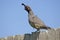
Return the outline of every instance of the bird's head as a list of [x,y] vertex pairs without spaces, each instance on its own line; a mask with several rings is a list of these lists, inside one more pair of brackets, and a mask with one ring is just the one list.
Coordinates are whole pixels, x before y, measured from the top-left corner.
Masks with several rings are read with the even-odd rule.
[[22,4],[25,8],[25,9],[27,12],[31,11],[31,8],[23,3]]

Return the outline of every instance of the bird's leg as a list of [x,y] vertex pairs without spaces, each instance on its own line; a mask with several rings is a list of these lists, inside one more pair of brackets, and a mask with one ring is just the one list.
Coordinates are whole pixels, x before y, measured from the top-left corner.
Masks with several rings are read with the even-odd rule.
[[40,32],[40,28],[39,28],[34,32]]
[[36,30],[39,31],[41,29],[39,28]]

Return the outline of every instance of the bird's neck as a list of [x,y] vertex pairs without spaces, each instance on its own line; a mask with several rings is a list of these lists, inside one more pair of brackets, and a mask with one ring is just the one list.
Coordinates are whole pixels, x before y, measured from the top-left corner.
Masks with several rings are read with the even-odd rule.
[[34,15],[33,11],[31,9],[28,13],[28,15]]
[[28,16],[28,20],[30,20],[35,16],[33,12],[31,11],[29,11]]

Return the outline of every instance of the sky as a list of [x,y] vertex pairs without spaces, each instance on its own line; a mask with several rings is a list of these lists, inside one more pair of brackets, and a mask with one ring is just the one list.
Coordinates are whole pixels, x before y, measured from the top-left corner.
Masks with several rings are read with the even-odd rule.
[[28,14],[24,9],[24,8],[21,4],[21,3],[25,3],[25,4],[30,6],[36,16],[38,16],[45,24],[46,25],[52,28],[60,28],[60,0],[0,0],[0,38],[3,37],[11,36],[16,35],[22,35],[28,33],[30,33],[36,31],[36,29],[34,29],[29,25],[28,20]]

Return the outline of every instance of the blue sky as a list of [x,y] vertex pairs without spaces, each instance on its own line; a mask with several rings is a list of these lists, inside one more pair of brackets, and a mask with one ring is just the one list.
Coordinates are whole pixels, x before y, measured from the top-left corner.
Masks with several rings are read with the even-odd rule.
[[51,27],[52,28],[59,28],[60,26],[60,0],[0,0],[0,37],[4,37],[14,35],[22,34],[22,35],[26,33],[30,33],[36,31],[36,29],[33,29],[29,24],[27,18],[28,20],[28,14],[24,9],[24,8],[21,4],[21,3],[25,3],[25,4],[30,6],[32,9],[35,15],[36,15],[42,20],[43,20],[46,25]]

